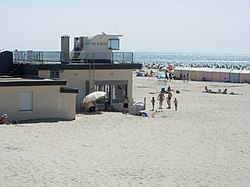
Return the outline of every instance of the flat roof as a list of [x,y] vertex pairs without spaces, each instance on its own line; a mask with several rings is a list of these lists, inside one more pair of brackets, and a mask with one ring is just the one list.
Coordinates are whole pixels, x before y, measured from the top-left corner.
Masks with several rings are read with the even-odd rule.
[[[33,70],[89,70],[89,64],[81,63],[72,63],[68,64],[24,64],[23,66],[23,70],[28,70],[26,69]],[[134,63],[121,63],[117,64],[113,63],[95,63],[95,70],[108,69],[140,69],[142,68],[142,64]]]
[[0,85],[1,87],[10,86],[42,86],[59,85],[66,85],[67,81],[66,80],[58,79],[31,79],[16,77],[0,77]]

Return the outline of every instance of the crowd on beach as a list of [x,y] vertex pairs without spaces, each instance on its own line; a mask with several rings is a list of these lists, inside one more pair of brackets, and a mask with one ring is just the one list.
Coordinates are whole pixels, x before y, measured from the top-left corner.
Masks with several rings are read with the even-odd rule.
[[150,64],[143,64],[144,67],[151,69],[159,69],[157,70],[163,69],[167,67],[183,67],[200,68],[208,68],[225,69],[229,69],[246,70],[250,70],[250,66],[248,65],[230,65],[232,66],[217,64],[210,64],[206,63],[202,64],[188,64],[184,65],[179,63],[177,64],[168,64],[156,63],[152,63]]

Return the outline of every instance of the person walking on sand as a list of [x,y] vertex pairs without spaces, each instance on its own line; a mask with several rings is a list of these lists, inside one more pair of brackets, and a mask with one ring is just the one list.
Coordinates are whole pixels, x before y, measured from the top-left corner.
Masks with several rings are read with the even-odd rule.
[[162,109],[163,99],[164,101],[165,97],[163,93],[161,91],[160,94],[158,96],[157,100],[159,100],[159,109]]
[[128,110],[129,100],[127,96],[124,98],[123,104],[123,108],[122,112],[123,114],[127,114],[128,112]]
[[167,105],[168,105],[167,109],[171,109],[171,105],[172,91],[170,90],[168,91],[167,100]]
[[156,102],[154,97],[153,96],[151,100],[152,106],[152,111],[154,111],[155,103]]
[[186,79],[186,75],[184,73],[183,78],[183,83],[185,83]]
[[177,111],[178,103],[177,98],[175,98],[173,102],[175,106],[175,110]]

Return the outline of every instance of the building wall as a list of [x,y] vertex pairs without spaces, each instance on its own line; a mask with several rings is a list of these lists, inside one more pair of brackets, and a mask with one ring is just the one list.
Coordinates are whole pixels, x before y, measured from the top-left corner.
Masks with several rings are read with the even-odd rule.
[[[18,120],[39,119],[55,118],[66,119],[71,120],[75,118],[75,98],[76,94],[70,93],[60,93],[60,86],[16,86],[14,87],[0,87],[0,106],[1,106],[0,110],[0,114],[6,113],[10,120]],[[29,91],[33,93],[33,111],[19,111],[20,105],[20,92],[26,92]]]
[[[65,86],[72,88],[78,88],[79,92],[76,99],[76,103],[77,111],[81,111],[82,109],[82,101],[84,97],[85,97],[87,93],[87,89],[86,82],[89,81],[89,70],[62,70],[64,71],[60,71],[60,78],[62,79],[66,79],[67,81],[67,85]],[[127,80],[128,82],[127,88],[129,100],[132,101],[132,70],[128,69],[129,70],[119,70],[113,69],[111,70],[95,70],[95,81],[110,81]]]

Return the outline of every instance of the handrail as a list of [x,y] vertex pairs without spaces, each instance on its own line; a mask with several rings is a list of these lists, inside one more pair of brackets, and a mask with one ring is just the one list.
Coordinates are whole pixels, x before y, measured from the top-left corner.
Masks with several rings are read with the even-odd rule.
[[72,63],[76,62],[81,63],[86,63],[91,59],[95,59],[96,62],[101,61],[99,62],[121,63],[133,63],[133,53],[131,52],[96,52],[74,51],[70,52],[50,51],[14,51],[13,54],[13,62],[16,63],[33,63],[37,64],[50,63],[56,63],[63,62]]

